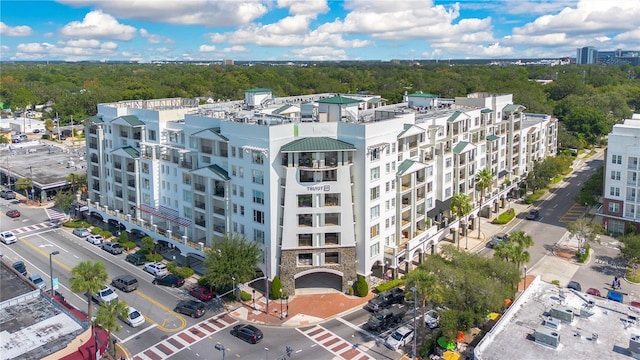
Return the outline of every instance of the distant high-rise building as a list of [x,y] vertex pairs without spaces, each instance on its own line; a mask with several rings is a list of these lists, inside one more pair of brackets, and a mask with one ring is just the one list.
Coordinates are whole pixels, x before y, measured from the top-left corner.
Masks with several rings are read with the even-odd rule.
[[233,59],[225,59],[224,61],[224,65],[234,65],[234,63],[235,63]]
[[598,55],[598,51],[593,47],[585,47],[577,49],[576,64],[595,64],[597,63]]

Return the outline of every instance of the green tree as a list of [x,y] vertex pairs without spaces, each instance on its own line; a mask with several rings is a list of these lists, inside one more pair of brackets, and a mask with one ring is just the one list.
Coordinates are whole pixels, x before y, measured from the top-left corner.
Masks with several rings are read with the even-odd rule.
[[589,206],[593,206],[598,204],[599,197],[603,195],[604,181],[604,167],[601,166],[597,169],[595,174],[589,177],[589,179],[584,183],[582,188],[580,189],[580,193],[573,198],[576,203],[581,204],[586,204]]
[[[428,272],[424,269],[418,267],[407,275],[406,282],[406,290],[416,287],[416,293],[419,298],[414,301],[421,301],[422,319],[426,319],[427,304],[431,303],[440,305],[444,300],[443,290],[440,286],[437,275],[432,272]],[[422,326],[425,327],[425,322],[421,321]]]
[[17,180],[15,184],[15,188],[18,190],[23,190],[25,195],[25,197],[29,198],[28,191],[32,189],[33,189],[33,182],[31,178],[21,178]]
[[359,275],[358,275],[356,280],[353,285],[354,292],[356,296],[361,297],[365,297],[369,293],[369,289],[368,284],[363,276]]
[[261,251],[257,244],[249,241],[242,235],[227,233],[219,243],[214,244],[212,248],[206,251],[206,258],[204,263],[205,271],[204,276],[210,284],[216,287],[221,287],[231,285],[234,277],[236,284],[251,281],[255,276],[258,262],[261,256]]
[[146,236],[141,239],[142,244],[141,249],[144,253],[152,254],[154,252],[155,246],[155,242],[152,237]]
[[44,122],[44,126],[47,131],[48,131],[49,135],[51,135],[55,127],[55,124],[53,120],[51,119],[46,119]]
[[14,111],[24,109],[28,106],[35,105],[37,101],[37,97],[30,91],[24,88],[20,88],[15,91],[12,97],[11,101],[11,105]]
[[[463,225],[463,217],[467,216],[471,212],[473,208],[472,200],[469,195],[462,193],[458,193],[453,196],[451,203],[451,212],[456,215],[459,220],[459,229],[457,233],[458,247],[460,249],[460,231]],[[464,234],[466,235],[467,232],[465,228]]]
[[105,264],[98,261],[93,262],[89,261],[82,261],[79,264],[72,268],[70,282],[72,291],[76,293],[86,293],[88,305],[87,315],[90,320],[92,316],[92,295],[104,288],[108,275]]
[[65,192],[60,192],[56,195],[55,200],[55,206],[64,212],[64,213],[69,214],[69,212],[73,207],[74,202],[76,199],[75,195],[70,191],[63,191]]
[[598,235],[603,233],[603,229],[602,224],[589,221],[584,218],[580,218],[573,222],[567,224],[567,231],[574,237],[578,240],[578,246],[579,250],[583,249],[585,244],[589,242],[595,241],[598,237]]
[[10,142],[10,137],[9,137],[4,134],[0,134],[0,144],[9,144]]
[[626,235],[621,238],[622,245],[621,247],[621,251],[625,259],[630,262],[636,262],[640,261],[640,235]]
[[[477,187],[481,190],[481,197],[479,201],[479,209],[483,208],[482,207],[482,202],[485,201],[485,192],[488,188],[491,192],[491,188],[494,178],[489,168],[484,168],[477,174],[475,179]],[[478,226],[478,237],[481,238],[481,230],[480,226],[481,222],[479,218],[481,214],[478,214],[478,218],[477,222]]]
[[107,331],[107,337],[109,340],[109,347],[112,344],[111,340],[112,332],[121,330],[121,326],[118,318],[126,319],[128,315],[129,307],[124,301],[112,301],[110,302],[101,302],[98,307],[96,316],[95,323],[99,324],[101,328]]
[[276,300],[280,298],[280,291],[282,288],[282,284],[280,279],[279,276],[275,276],[271,283],[270,288],[270,297],[272,300]]

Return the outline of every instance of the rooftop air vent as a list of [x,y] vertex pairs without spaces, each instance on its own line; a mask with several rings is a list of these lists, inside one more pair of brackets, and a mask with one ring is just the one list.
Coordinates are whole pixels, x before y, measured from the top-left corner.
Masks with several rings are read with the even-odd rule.
[[574,317],[574,313],[572,309],[566,306],[554,306],[556,307],[552,307],[549,313],[552,317],[558,319],[563,322],[570,323],[573,321]]
[[559,344],[560,340],[560,335],[556,330],[547,328],[548,327],[540,326],[535,330],[534,337],[536,342],[550,347],[557,348]]

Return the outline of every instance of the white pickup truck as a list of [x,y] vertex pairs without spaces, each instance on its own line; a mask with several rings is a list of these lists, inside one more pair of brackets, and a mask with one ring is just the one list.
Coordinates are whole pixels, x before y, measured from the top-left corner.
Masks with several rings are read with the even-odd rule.
[[92,295],[92,299],[97,303],[106,302],[104,303],[109,303],[112,301],[118,301],[118,296],[114,290],[108,287],[105,287],[97,293]]

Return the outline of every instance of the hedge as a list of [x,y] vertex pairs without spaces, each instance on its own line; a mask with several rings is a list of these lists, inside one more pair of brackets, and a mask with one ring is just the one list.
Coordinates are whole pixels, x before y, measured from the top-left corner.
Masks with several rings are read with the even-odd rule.
[[90,224],[88,222],[81,220],[79,220],[75,219],[77,220],[73,220],[66,222],[64,222],[63,225],[64,227],[73,228],[86,228],[90,227]]
[[186,279],[190,277],[194,274],[194,270],[191,268],[178,266],[176,262],[172,261],[167,264],[168,271],[172,273],[182,277]]
[[493,224],[497,224],[501,225],[509,223],[515,216],[515,210],[512,208],[508,210],[499,215],[496,219],[493,220]]
[[533,194],[526,197],[525,202],[527,204],[532,204],[546,194],[547,190],[548,189],[540,189],[536,191]]
[[399,286],[403,284],[404,283],[404,279],[392,279],[375,287],[375,291],[379,293]]
[[147,261],[150,262],[159,262],[163,260],[163,256],[161,254],[157,254],[147,254],[146,257]]
[[249,293],[244,291],[241,291],[240,294],[240,298],[241,300],[246,302],[252,300],[252,294]]

